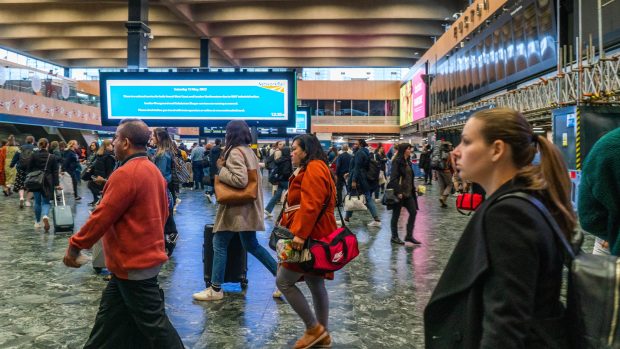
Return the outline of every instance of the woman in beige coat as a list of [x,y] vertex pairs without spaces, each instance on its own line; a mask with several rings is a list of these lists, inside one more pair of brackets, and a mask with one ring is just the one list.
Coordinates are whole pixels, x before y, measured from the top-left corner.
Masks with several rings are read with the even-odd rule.
[[[226,128],[226,145],[223,158],[217,159],[218,177],[221,182],[236,188],[246,188],[249,182],[248,170],[256,170],[258,177],[258,193],[256,200],[247,204],[231,205],[220,204],[217,211],[214,227],[213,247],[214,251],[211,286],[201,292],[193,294],[194,299],[204,301],[221,300],[224,296],[221,286],[224,280],[227,258],[227,251],[230,240],[238,233],[245,249],[259,260],[275,277],[277,269],[277,263],[267,250],[258,243],[255,231],[264,230],[263,203],[259,162],[255,154],[248,145],[252,142],[249,128],[243,120],[234,120],[229,122]],[[280,297],[279,292],[274,292],[274,297]]]

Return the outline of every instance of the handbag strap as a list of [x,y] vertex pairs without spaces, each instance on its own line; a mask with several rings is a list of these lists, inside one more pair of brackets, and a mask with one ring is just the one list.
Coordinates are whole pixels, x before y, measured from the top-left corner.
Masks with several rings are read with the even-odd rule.
[[576,258],[577,253],[576,253],[571,244],[563,233],[556,221],[546,207],[540,200],[533,196],[529,194],[522,192],[514,192],[501,196],[497,201],[503,200],[509,198],[517,198],[528,202],[536,207],[537,209],[543,216],[548,225],[550,226],[564,248],[571,260]]
[[48,155],[44,169],[44,172],[47,172],[47,167],[49,160],[51,156],[51,154],[48,154]]

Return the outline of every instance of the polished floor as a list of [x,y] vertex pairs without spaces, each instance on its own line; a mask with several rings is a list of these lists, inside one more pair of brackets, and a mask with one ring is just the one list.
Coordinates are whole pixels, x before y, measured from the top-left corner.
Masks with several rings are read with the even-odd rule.
[[[390,240],[389,220],[392,213],[378,204],[383,224],[381,228],[365,227],[372,217],[366,213],[353,215],[351,227],[359,238],[360,256],[337,274],[335,280],[327,283],[331,306],[329,327],[334,340],[334,348],[423,348],[422,312],[452,250],[468,219],[453,209],[454,197],[448,210],[440,208],[437,198],[438,187],[434,184],[421,199],[414,235],[424,243],[420,247],[391,245]],[[19,209],[17,196],[0,197],[0,348],[81,348],[88,337],[105,283],[88,264],[77,270],[64,267],[62,260],[69,233],[47,233],[33,229],[34,215],[31,208]],[[160,273],[160,282],[165,292],[167,312],[187,348],[289,348],[303,332],[303,324],[285,301],[273,300],[274,279],[256,259],[249,257],[249,287],[244,291],[236,284],[225,284],[225,300],[217,302],[193,302],[191,295],[204,287],[202,272],[202,237],[204,224],[214,221],[215,206],[207,202],[202,192],[185,190],[175,218],[180,232],[180,238],[173,256]],[[84,199],[80,202],[68,201],[75,208],[76,226],[81,226],[87,218],[90,195],[83,184],[80,189]],[[407,212],[403,211],[400,224],[402,238]],[[267,232],[259,232],[259,241],[266,246]],[[267,231],[273,226],[273,219],[266,219]],[[265,189],[265,203],[271,192]],[[304,285],[304,293],[310,294]]]

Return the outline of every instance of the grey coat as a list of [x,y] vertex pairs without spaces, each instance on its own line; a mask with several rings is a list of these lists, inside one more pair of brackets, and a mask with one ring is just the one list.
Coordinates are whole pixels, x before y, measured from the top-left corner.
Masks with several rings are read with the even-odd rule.
[[[263,201],[261,184],[262,182],[260,171],[258,171],[258,192],[257,199],[253,202],[241,205],[228,205],[220,204],[218,207],[213,232],[227,231],[237,232],[254,231],[264,231]],[[248,169],[253,170],[259,170],[259,160],[251,149],[246,146],[240,146],[230,150],[224,167],[219,170],[219,180],[224,183],[237,188],[245,188],[248,183],[248,177],[247,173]]]

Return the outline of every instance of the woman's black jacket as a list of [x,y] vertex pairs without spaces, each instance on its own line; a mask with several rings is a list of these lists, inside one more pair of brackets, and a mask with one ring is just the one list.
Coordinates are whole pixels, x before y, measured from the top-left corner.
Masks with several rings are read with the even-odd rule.
[[[403,194],[403,199],[413,196],[416,202],[416,207],[418,207],[417,197],[413,171],[410,165],[409,159],[406,159],[400,156],[398,156],[392,161],[390,178],[386,187],[388,189],[394,189],[394,195]],[[392,209],[393,205],[388,205],[388,209]]]
[[67,150],[64,154],[64,159],[62,167],[63,171],[68,173],[71,174],[75,173],[79,165],[79,159],[78,155],[75,151],[71,150]]
[[546,223],[541,213],[532,205],[520,199],[512,198],[497,201],[502,195],[519,190],[519,186],[511,181],[502,186],[481,205],[470,221],[455,248],[424,312],[425,348],[488,348],[501,349],[566,348],[567,331],[562,322],[563,307],[559,300],[562,274],[562,257],[552,229]]
[[[46,149],[43,150],[35,151],[31,157],[27,172],[29,173],[38,170],[45,170],[46,174],[42,193],[46,199],[51,200],[53,196],[53,191],[55,187],[59,185],[59,171],[58,164],[54,155],[49,153]],[[49,161],[47,160],[49,155]]]
[[93,163],[93,176],[100,176],[106,179],[109,178],[115,167],[116,163],[115,157],[114,157],[112,152],[107,151],[102,155],[96,155],[95,159]]

